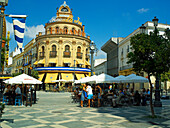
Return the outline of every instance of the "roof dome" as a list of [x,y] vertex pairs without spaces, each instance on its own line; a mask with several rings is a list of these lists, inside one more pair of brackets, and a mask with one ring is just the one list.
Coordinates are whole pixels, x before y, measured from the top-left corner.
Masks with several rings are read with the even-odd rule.
[[67,7],[65,6],[69,7],[66,3],[66,1],[64,1],[64,2],[60,7],[62,6]]

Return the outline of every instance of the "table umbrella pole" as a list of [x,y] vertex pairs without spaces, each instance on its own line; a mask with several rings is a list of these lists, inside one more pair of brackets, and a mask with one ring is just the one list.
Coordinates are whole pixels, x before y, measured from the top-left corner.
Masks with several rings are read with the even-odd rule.
[[28,93],[27,89],[27,85],[25,85],[26,87],[26,108],[27,106],[27,97],[28,99],[27,95],[27,91]]

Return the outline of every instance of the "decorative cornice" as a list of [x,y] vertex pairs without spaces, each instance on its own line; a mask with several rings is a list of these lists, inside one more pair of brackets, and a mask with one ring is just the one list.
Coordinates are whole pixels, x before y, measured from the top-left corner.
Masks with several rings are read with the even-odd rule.
[[91,41],[91,40],[85,37],[76,35],[60,34],[50,34],[48,35],[43,35],[36,38],[36,42],[37,41],[44,38],[61,38],[59,37],[66,38],[72,38],[84,40],[90,43]]
[[76,41],[72,41],[72,44],[75,45],[76,43]]

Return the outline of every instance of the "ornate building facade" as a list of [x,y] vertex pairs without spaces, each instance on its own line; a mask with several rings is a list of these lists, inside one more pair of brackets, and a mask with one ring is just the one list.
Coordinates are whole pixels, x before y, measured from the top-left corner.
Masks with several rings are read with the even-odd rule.
[[40,80],[45,83],[54,83],[51,81],[59,79],[72,80],[74,79],[74,72],[75,74],[75,79],[80,79],[84,77],[90,73],[90,66],[89,59],[90,61],[89,50],[89,45],[91,41],[89,36],[86,36],[85,31],[85,26],[80,22],[80,18],[79,17],[75,20],[73,20],[72,10],[68,6],[65,1],[64,4],[59,7],[57,11],[57,15],[56,17],[45,24],[45,33],[39,32],[35,39],[37,51],[37,58],[35,62],[34,63],[34,69],[38,71],[39,73],[39,80]]

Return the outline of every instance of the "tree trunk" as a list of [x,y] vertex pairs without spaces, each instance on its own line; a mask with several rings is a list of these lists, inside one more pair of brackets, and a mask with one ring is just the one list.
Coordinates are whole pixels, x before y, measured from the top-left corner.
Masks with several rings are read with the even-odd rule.
[[167,97],[167,81],[165,79],[164,86],[165,84],[165,89],[166,95]]
[[149,72],[148,74],[148,78],[150,85],[150,106],[152,117],[156,116],[155,115],[153,106],[152,101],[152,94],[153,90],[152,83],[151,82]]

